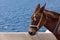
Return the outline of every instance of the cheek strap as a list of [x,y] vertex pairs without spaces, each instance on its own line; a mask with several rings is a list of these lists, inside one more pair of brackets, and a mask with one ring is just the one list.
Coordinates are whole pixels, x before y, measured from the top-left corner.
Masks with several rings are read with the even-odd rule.
[[41,17],[38,24],[36,25],[30,25],[30,26],[34,27],[38,27],[36,28],[39,29],[39,25],[40,25],[43,17],[43,13],[42,12]]
[[36,27],[39,29],[39,25],[41,25],[41,22],[43,18],[43,14],[42,12],[40,20],[39,21],[39,22]]

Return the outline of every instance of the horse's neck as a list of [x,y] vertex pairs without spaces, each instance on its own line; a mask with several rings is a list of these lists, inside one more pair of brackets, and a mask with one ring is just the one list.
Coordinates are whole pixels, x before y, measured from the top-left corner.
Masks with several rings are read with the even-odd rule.
[[52,30],[54,30],[57,23],[57,19],[49,18],[48,16],[48,19],[46,21],[45,27],[52,32],[54,31]]
[[59,18],[60,16],[60,14],[59,13],[47,10],[43,11],[48,15],[50,15],[56,18]]
[[47,17],[45,27],[52,32],[54,31],[52,30],[54,30],[58,20],[58,17],[55,18],[56,15],[53,13],[49,11],[45,13],[47,14],[46,15]]

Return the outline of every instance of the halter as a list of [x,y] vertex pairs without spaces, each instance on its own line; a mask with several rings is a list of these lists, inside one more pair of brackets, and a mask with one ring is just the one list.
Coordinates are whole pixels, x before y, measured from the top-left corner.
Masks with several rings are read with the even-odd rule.
[[58,27],[60,20],[60,16],[57,23],[57,24],[53,32],[55,35],[55,33],[59,27],[59,25]]
[[43,17],[43,13],[41,13],[41,17],[38,24],[36,25],[31,25],[29,26],[37,27],[39,30],[39,25],[40,25]]

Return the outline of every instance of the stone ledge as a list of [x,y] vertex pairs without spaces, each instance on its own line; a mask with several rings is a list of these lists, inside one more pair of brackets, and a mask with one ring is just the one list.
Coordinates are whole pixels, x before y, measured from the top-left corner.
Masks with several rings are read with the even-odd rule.
[[32,36],[27,33],[29,32],[0,32],[0,40],[56,40],[55,36],[51,33],[42,32],[38,32],[36,35]]

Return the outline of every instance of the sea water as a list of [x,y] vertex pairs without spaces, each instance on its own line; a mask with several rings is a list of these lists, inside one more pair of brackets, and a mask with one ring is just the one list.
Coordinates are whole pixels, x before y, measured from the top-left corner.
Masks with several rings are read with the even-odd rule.
[[[58,12],[60,12],[60,3],[59,5],[60,1],[60,0],[0,0],[0,32],[27,32],[29,30],[29,26],[31,23],[31,16],[33,13],[35,9],[37,4],[38,4],[39,2],[42,7],[46,2],[46,9]],[[43,27],[38,31],[45,32],[47,30],[45,29],[47,28]]]

